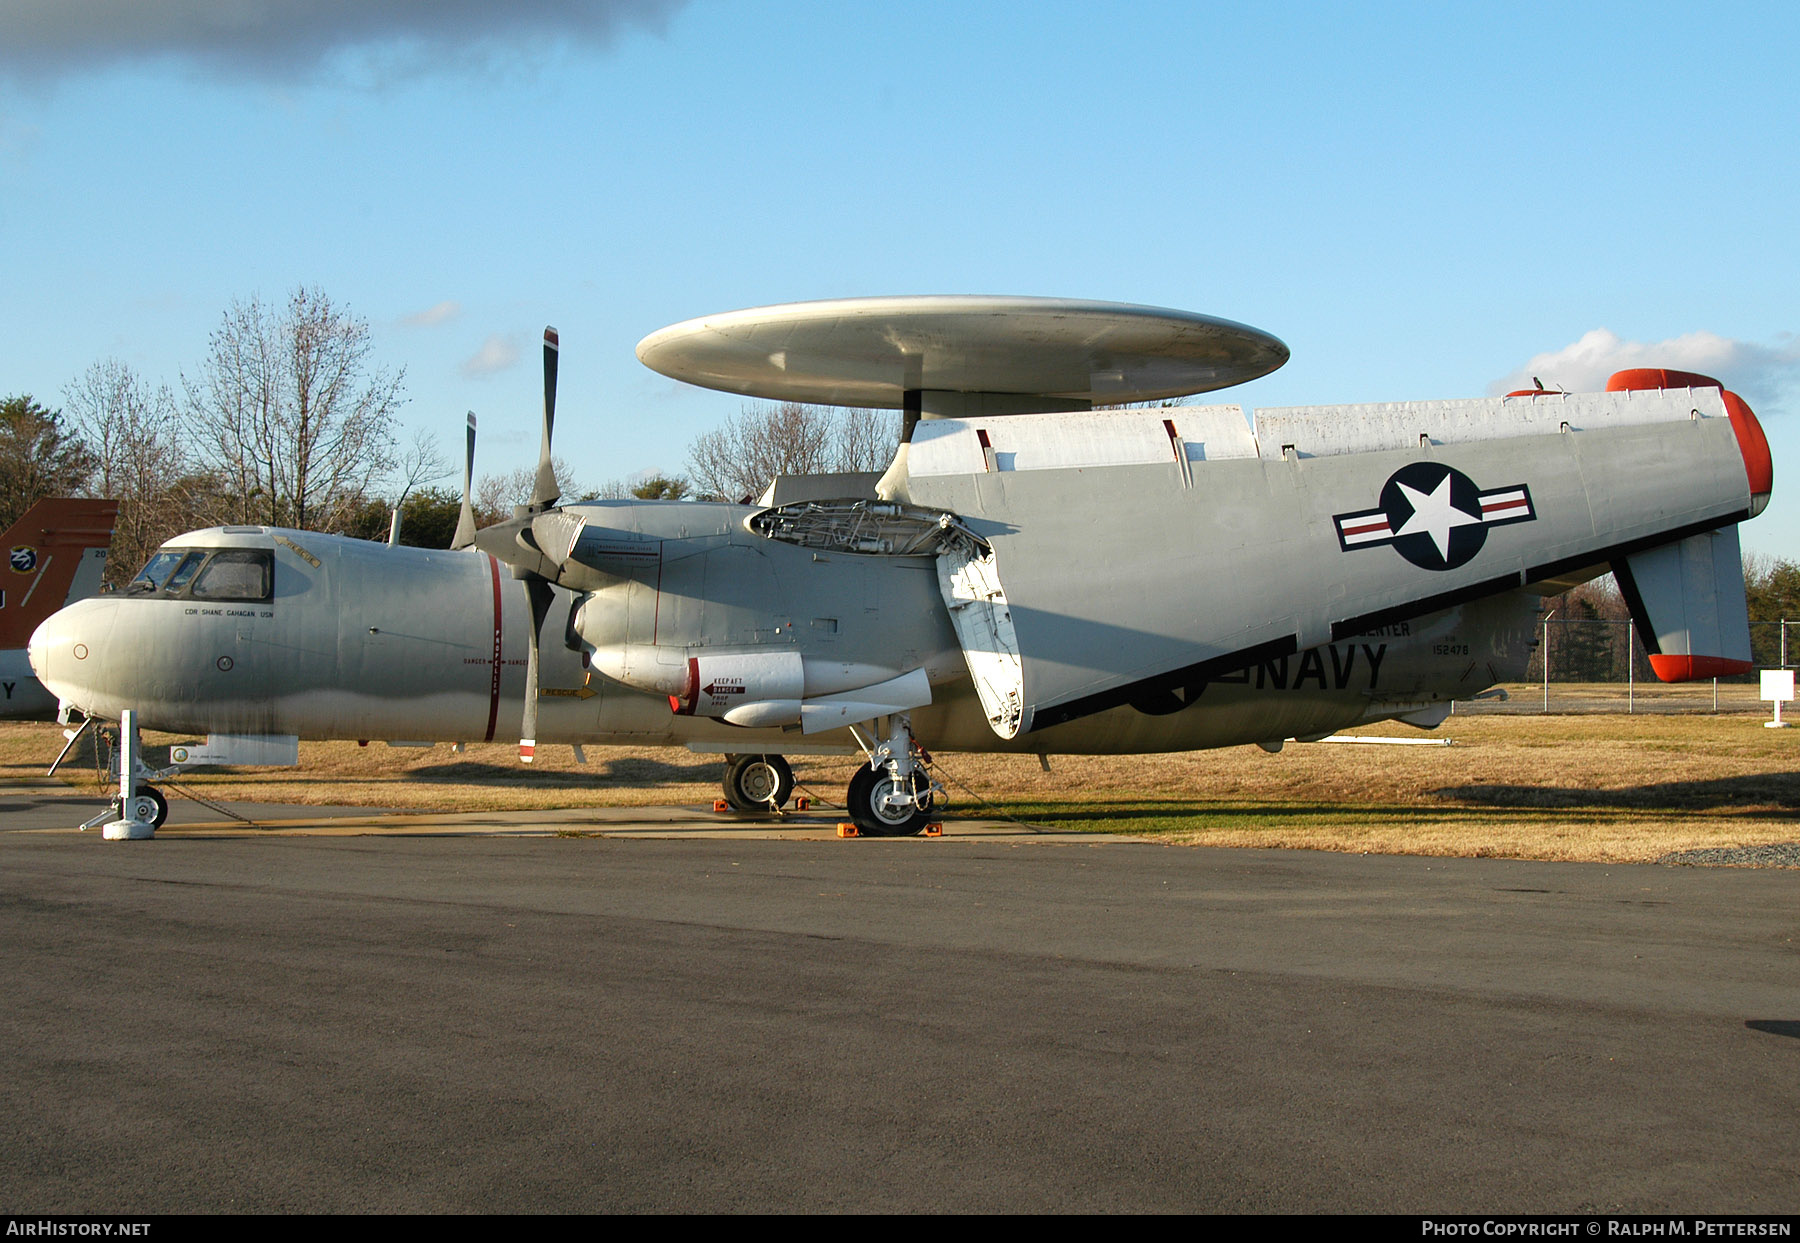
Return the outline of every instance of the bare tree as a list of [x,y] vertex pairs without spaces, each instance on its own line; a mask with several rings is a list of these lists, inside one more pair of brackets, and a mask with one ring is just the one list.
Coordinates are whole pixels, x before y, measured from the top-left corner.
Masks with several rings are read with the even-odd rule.
[[93,364],[64,391],[67,407],[97,458],[95,482],[99,495],[121,502],[105,578],[116,586],[125,582],[162,542],[193,525],[193,491],[179,434],[175,397],[166,385],[152,389],[123,362],[113,359]]
[[850,410],[794,402],[746,404],[725,426],[697,437],[689,449],[689,475],[696,494],[729,499],[757,495],[776,476],[881,470],[889,463],[898,441],[898,419],[892,412],[860,409]]
[[397,458],[393,468],[392,482],[397,485],[394,506],[403,506],[408,495],[418,488],[435,484],[451,474],[452,466],[444,455],[434,434],[423,430],[415,432],[411,445]]
[[897,412],[866,408],[844,408],[836,412],[838,431],[835,470],[863,472],[884,471],[892,461],[899,443],[900,421]]
[[667,476],[660,473],[650,473],[611,479],[586,494],[586,499],[601,500],[677,500],[689,498],[692,488],[688,480],[680,476]]
[[[479,517],[491,522],[511,516],[512,507],[528,501],[536,483],[536,465],[496,475],[484,475],[476,483],[472,503]],[[573,467],[559,455],[552,455],[552,468],[559,483],[560,499],[565,502],[599,496],[605,499],[613,499],[609,494],[592,490],[574,481]]]
[[301,286],[279,311],[255,299],[231,304],[212,339],[198,378],[183,377],[187,406],[196,432],[195,457],[226,481],[226,511],[215,516],[221,520],[332,530],[349,520],[359,503],[393,464],[393,420],[403,401],[403,374],[371,368],[368,323],[333,304],[321,291]]
[[1170,398],[1116,403],[1105,403],[1096,405],[1092,408],[1097,411],[1132,410],[1187,406],[1196,404],[1196,395],[1183,395]]

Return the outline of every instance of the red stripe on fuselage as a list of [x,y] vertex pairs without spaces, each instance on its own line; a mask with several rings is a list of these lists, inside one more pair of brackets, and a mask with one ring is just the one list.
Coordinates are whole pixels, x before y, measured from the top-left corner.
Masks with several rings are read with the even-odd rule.
[[491,665],[490,710],[484,740],[490,742],[494,739],[500,695],[503,660],[502,592],[497,560],[490,554],[485,554],[489,563],[492,582],[493,610],[493,643]]

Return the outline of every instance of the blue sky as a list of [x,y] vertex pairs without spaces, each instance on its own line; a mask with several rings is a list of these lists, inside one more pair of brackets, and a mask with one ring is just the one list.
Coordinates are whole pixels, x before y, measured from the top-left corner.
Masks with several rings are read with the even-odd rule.
[[1776,500],[1743,534],[1754,551],[1800,558],[1800,358],[1795,197],[1800,150],[1800,5],[932,4],[892,5],[422,0],[19,0],[0,12],[0,393],[29,392],[52,404],[89,363],[116,356],[156,383],[194,371],[228,302],[312,283],[371,323],[381,364],[406,368],[408,428],[429,428],[454,453],[465,409],[481,416],[480,474],[522,467],[536,456],[537,336],[551,322],[564,340],[557,446],[587,482],[682,466],[688,443],[738,408],[738,398],[677,386],[636,363],[634,343],[658,326],[710,312],[771,302],[880,293],[1032,293],[1166,305],[1241,320],[1279,335],[1294,351],[1286,369],[1221,397],[1258,406],[1479,396],[1533,372],[1550,384],[1593,388],[1613,366],[1652,361],[1719,374],[1761,413],[1777,454]]

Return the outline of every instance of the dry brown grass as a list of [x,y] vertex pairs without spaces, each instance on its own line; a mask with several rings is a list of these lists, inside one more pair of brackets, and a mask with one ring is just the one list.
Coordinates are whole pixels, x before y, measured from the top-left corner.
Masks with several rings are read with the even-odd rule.
[[[1800,730],[1764,730],[1759,715],[1456,716],[1438,731],[1456,745],[1425,747],[1290,744],[1279,756],[1251,748],[1142,757],[1054,757],[1047,775],[1033,756],[943,755],[938,772],[951,792],[950,814],[1001,814],[1065,829],[1153,834],[1186,844],[1638,862],[1683,849],[1795,841],[1800,800]],[[708,803],[718,794],[719,759],[674,749],[588,747],[588,765],[576,765],[567,747],[547,747],[531,769],[517,763],[512,745],[473,745],[464,753],[333,743],[303,745],[300,768],[190,774],[181,782],[209,799],[443,810]],[[61,744],[55,726],[0,726],[0,782],[37,777]],[[828,800],[841,799],[851,759],[796,759],[800,782]],[[1422,736],[1390,723],[1360,733]],[[146,745],[165,746],[173,739],[150,735]]]

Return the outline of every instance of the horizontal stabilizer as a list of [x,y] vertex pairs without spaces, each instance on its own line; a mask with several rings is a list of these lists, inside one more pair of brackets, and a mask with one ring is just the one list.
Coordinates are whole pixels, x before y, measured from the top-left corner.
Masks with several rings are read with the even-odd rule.
[[1628,555],[1612,565],[1656,675],[1667,683],[1747,673],[1752,667],[1746,596],[1736,524]]

